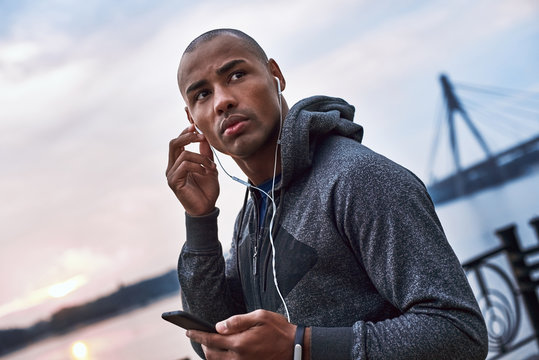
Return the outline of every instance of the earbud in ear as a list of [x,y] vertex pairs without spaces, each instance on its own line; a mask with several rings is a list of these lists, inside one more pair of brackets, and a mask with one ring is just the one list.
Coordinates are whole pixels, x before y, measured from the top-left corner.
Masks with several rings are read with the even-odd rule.
[[202,134],[202,131],[196,126],[197,125],[193,123],[194,126],[196,131],[200,134]]
[[277,82],[277,86],[278,94],[281,94],[282,93],[281,89],[280,80],[279,78],[275,76],[275,78]]

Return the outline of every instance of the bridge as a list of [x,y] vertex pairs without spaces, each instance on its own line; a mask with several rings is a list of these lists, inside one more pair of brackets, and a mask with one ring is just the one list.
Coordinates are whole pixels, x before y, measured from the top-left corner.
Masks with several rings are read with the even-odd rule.
[[[479,129],[475,124],[457,93],[454,86],[446,75],[441,75],[440,79],[445,107],[445,123],[448,129],[450,146],[455,168],[454,173],[442,179],[436,179],[432,174],[436,151],[440,146],[439,136],[440,127],[434,141],[430,164],[431,180],[428,188],[434,203],[438,205],[473,194],[518,178],[539,170],[539,109],[539,93],[504,89],[463,85],[463,89],[483,94],[489,94],[511,100],[506,102],[505,111],[513,112],[508,116],[501,111],[496,113],[483,112],[484,121],[484,127],[489,129],[498,128],[506,135],[511,131],[520,131],[521,142],[496,153],[493,152]],[[466,168],[462,167],[460,150],[457,138],[456,115],[460,115],[485,155],[483,160]],[[480,110],[480,105],[476,104],[475,109]],[[519,121],[514,117],[516,113]]]

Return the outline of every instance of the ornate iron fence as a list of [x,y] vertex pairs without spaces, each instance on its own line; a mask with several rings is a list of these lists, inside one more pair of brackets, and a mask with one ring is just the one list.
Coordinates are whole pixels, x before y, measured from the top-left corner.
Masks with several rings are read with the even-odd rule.
[[[517,237],[515,224],[496,231],[496,235],[500,238],[502,245],[463,264],[464,269],[471,283],[475,284],[474,291],[487,325],[489,338],[489,359],[498,359],[535,340],[539,345],[539,297],[537,291],[539,284],[539,278],[534,278],[534,274],[539,268],[539,245],[522,250]],[[539,240],[539,217],[531,220],[530,222]],[[528,320],[530,329],[526,335],[520,334],[524,319]],[[528,313],[527,319],[522,315]]]

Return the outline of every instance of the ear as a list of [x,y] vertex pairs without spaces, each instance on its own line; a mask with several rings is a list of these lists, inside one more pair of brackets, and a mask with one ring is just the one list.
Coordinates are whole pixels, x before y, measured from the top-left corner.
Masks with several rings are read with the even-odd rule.
[[279,78],[281,91],[283,91],[286,87],[286,81],[277,63],[274,59],[269,59],[268,61],[268,65],[270,73],[275,77]]
[[188,121],[192,124],[194,124],[194,121],[187,106],[185,107],[185,111],[187,115]]

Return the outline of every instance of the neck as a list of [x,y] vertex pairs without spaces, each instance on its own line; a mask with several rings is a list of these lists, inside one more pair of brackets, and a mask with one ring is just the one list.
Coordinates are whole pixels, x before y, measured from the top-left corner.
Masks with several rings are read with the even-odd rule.
[[[258,153],[256,159],[234,159],[242,171],[249,179],[256,186],[273,177],[281,173],[281,165],[280,146],[276,152],[274,147]],[[276,154],[277,159],[274,158]]]

